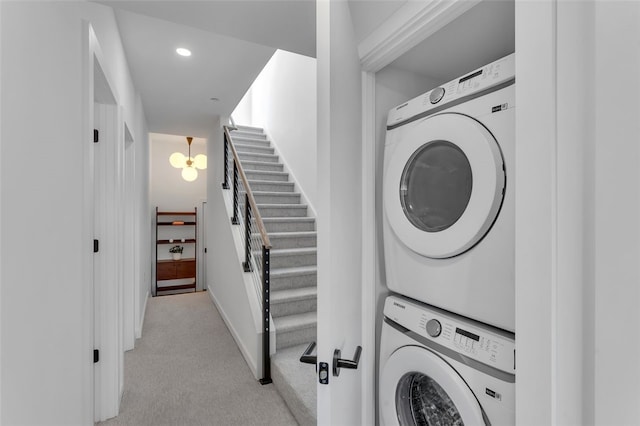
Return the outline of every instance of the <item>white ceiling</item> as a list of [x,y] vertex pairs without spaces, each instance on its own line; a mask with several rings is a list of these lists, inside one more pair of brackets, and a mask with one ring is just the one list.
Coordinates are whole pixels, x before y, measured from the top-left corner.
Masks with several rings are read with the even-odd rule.
[[[214,115],[229,115],[274,52],[274,48],[219,35],[182,25],[117,9],[116,15],[129,65],[136,88],[140,91],[150,132],[206,137]],[[186,47],[192,51],[192,56],[187,58],[179,56],[175,51],[177,47]],[[210,101],[212,97],[219,98],[218,102]]]
[[[206,137],[213,116],[230,114],[277,48],[315,57],[315,0],[136,0],[100,0],[98,2],[115,8],[124,47],[135,85],[141,94],[150,132]],[[469,11],[393,62],[390,66],[445,82],[514,51],[514,0],[484,0]],[[390,16],[407,4],[407,0],[348,0],[356,39],[359,43],[372,33]],[[174,50],[179,46],[190,48],[194,54],[189,58],[179,57]],[[210,101],[212,97],[219,98],[217,102]]]
[[[230,114],[277,48],[311,56],[315,56],[315,0],[209,1],[173,1],[157,0],[135,1],[106,0],[98,2],[114,8],[123,44],[136,89],[140,92],[150,132],[207,137],[213,116]],[[185,47],[193,51],[190,58],[181,57],[174,52],[177,47]],[[219,101],[211,101],[215,96]]]

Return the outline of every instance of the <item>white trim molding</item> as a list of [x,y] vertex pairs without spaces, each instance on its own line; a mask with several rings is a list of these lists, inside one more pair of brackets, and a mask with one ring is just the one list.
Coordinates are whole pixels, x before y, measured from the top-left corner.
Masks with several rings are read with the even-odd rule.
[[362,72],[362,175],[362,325],[362,337],[363,347],[372,349],[363,352],[362,361],[362,425],[375,425],[376,395],[376,340],[375,336],[376,326],[376,267],[377,255],[375,186],[376,166],[375,144],[376,138],[375,107],[375,72]]
[[457,1],[445,0],[437,0],[428,2],[421,2],[409,1],[381,25],[358,45],[358,51],[364,71],[376,72],[384,67],[440,29],[467,11],[480,2],[480,0]]

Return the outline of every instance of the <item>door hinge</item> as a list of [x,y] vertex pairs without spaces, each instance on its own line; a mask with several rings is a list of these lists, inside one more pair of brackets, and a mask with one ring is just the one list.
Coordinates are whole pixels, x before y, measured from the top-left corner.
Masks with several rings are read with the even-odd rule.
[[93,354],[93,362],[95,363],[99,362],[99,351],[98,349],[94,349]]
[[94,239],[93,242],[93,253],[98,253],[99,251],[99,241],[98,239]]
[[93,141],[95,143],[99,142],[99,133],[98,129],[94,129],[93,134],[94,134]]

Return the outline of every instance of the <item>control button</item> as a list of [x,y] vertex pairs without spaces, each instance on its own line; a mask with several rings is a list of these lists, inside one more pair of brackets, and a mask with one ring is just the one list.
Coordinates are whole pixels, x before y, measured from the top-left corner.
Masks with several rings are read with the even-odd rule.
[[427,322],[426,326],[426,330],[428,334],[432,337],[438,337],[441,333],[441,325],[439,321],[435,319],[432,319]]
[[429,97],[431,104],[435,104],[439,102],[443,97],[445,93],[445,89],[443,87],[439,87],[437,88],[432,90],[429,96]]

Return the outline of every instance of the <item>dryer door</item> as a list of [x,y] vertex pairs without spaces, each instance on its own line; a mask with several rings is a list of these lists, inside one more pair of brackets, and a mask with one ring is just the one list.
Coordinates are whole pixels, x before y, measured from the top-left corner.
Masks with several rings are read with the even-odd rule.
[[394,352],[384,366],[380,379],[379,395],[381,408],[381,423],[386,426],[395,425],[482,425],[488,424],[479,403],[471,390],[457,372],[439,356],[424,347],[412,346],[405,346]]
[[503,201],[506,180],[504,163],[499,145],[491,133],[478,121],[466,115],[455,113],[441,113],[404,127],[401,140],[393,146],[387,146],[389,157],[385,174],[383,192],[385,209],[391,226],[395,233],[404,244],[420,255],[436,259],[453,257],[467,251],[480,241],[489,230],[497,216]]

